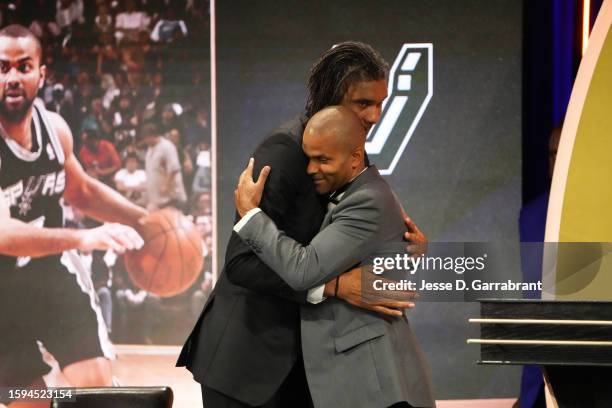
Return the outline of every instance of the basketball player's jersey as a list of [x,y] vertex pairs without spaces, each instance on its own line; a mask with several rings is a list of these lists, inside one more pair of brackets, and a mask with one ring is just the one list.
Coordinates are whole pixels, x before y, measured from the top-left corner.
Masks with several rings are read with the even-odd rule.
[[[90,270],[84,267],[76,251],[66,251],[61,254],[32,258],[26,256],[18,257],[0,256],[0,311],[11,310],[0,315],[0,387],[31,384],[52,369],[41,356],[41,345],[53,355],[62,368],[75,362],[103,356],[112,358],[114,353],[90,277]],[[59,228],[63,227],[63,211],[60,203],[65,187],[64,152],[54,128],[50,122],[49,114],[39,102],[35,102],[32,109],[32,147],[29,151],[20,146],[0,128],[0,187],[2,191],[1,197],[10,209],[11,217],[38,227]]]
[[[2,198],[10,209],[11,217],[38,227],[59,228],[63,226],[63,212],[60,202],[65,186],[64,153],[59,139],[44,107],[37,101],[33,104],[32,125],[32,147],[29,151],[16,142],[0,127],[1,136],[0,145],[0,187],[2,191]],[[0,271],[16,268],[21,268],[30,262],[29,257],[16,257],[0,256]]]

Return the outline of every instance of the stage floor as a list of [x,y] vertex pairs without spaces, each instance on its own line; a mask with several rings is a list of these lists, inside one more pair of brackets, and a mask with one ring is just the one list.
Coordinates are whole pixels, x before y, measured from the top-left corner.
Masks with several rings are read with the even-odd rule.
[[193,379],[191,373],[184,368],[178,368],[174,366],[180,349],[176,347],[142,346],[132,346],[116,345],[117,358],[113,363],[113,374],[122,386],[170,386],[174,394],[174,403],[173,408],[193,408],[202,406],[200,386]]
[[[183,368],[174,367],[180,349],[176,347],[142,346],[129,346],[117,345],[117,358],[113,363],[113,373],[122,386],[159,386],[163,385],[170,386],[174,393],[174,403],[173,408],[196,408],[202,406],[201,395],[199,384],[194,381],[190,372]],[[517,399],[483,399],[479,400],[445,400],[437,401],[437,408],[511,408]]]

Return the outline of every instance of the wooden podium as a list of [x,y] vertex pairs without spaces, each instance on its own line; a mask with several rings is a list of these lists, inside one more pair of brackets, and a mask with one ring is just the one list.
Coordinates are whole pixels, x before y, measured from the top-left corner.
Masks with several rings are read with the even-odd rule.
[[508,300],[491,300],[480,300],[480,317],[469,319],[470,324],[480,324],[481,336],[477,339],[467,339],[468,344],[479,344],[481,348],[479,364],[507,364],[511,365],[534,364],[542,365],[546,376],[559,407],[612,407],[612,302],[586,301]]

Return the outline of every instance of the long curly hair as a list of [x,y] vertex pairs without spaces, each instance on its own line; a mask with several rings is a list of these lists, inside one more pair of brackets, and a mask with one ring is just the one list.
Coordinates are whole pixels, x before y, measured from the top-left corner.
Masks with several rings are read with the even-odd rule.
[[340,104],[345,94],[353,83],[361,81],[367,81],[387,79],[389,71],[389,66],[379,53],[366,43],[348,41],[339,44],[324,53],[311,69],[308,84],[308,97],[306,105],[306,114],[308,118],[320,110],[328,106]]

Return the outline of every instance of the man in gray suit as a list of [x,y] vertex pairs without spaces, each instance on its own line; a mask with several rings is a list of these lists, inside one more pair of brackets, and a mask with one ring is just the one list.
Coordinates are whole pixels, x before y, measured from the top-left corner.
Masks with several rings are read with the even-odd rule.
[[[379,174],[375,166],[366,167],[364,159],[366,133],[358,117],[347,108],[337,106],[324,109],[313,116],[305,128],[302,147],[309,159],[307,172],[313,179],[317,193],[330,196],[330,203],[320,231],[306,247],[279,231],[273,221],[258,208],[266,177],[274,169],[264,166],[257,182],[252,181],[253,160],[241,176],[236,195],[236,206],[241,218],[234,229],[245,243],[268,265],[295,290],[306,290],[339,276],[342,272],[367,259],[381,244],[401,242],[404,232],[402,228],[403,211],[391,189]],[[331,298],[317,306],[307,305],[301,307],[302,344],[305,370],[314,404],[316,408],[339,407],[429,407],[435,405],[428,368],[423,354],[404,314],[397,318],[385,318]]]

